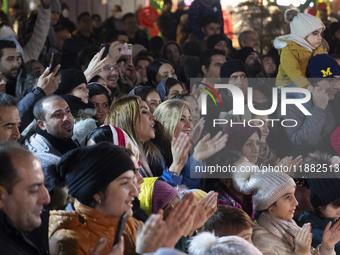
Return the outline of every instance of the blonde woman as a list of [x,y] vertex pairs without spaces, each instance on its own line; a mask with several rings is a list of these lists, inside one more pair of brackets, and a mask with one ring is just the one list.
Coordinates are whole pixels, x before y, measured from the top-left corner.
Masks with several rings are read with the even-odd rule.
[[[156,146],[149,141],[155,137],[155,116],[151,113],[147,104],[138,96],[128,96],[117,99],[111,106],[105,122],[108,124],[114,125],[124,130],[129,136],[135,145],[139,147],[140,155],[140,162],[142,166],[141,170],[143,177],[163,176],[163,171],[169,174],[178,172],[183,168],[186,163],[189,150],[190,140],[184,135],[174,141],[171,146],[174,160],[172,164],[167,168],[164,162],[164,158]],[[153,160],[151,166],[156,164],[161,167],[157,171],[149,166],[149,162],[147,159]],[[173,176],[174,182],[179,183],[177,176]]]
[[[172,142],[184,136],[188,139],[190,138],[191,129],[190,124],[191,120],[190,107],[184,102],[177,99],[169,100],[164,102],[156,109],[154,113],[156,117],[156,139],[153,140],[154,144],[158,147],[164,158],[167,166],[173,163],[174,159],[171,147]],[[219,132],[214,138],[210,139],[210,133],[205,136],[198,142],[193,151],[192,156],[186,155],[188,158],[185,166],[174,174],[182,177],[181,183],[191,189],[199,187],[200,178],[190,178],[190,164],[191,167],[204,164],[203,161],[216,153],[226,146],[227,139],[227,135]],[[165,180],[170,183],[168,179]]]

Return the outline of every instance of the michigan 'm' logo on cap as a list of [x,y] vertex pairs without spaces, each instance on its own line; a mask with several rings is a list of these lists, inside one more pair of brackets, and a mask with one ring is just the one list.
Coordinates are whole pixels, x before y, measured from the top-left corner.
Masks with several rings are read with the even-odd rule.
[[325,72],[325,70],[321,70],[322,74],[323,72],[323,77],[326,77],[332,75],[332,71],[331,73],[330,68],[329,66]]

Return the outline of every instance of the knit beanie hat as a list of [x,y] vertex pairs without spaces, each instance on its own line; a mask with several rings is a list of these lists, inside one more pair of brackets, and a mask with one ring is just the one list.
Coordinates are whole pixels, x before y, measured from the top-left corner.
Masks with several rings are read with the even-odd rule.
[[78,148],[70,151],[63,155],[57,167],[57,171],[66,184],[69,190],[69,194],[85,205],[90,205],[93,200],[93,196],[115,179],[129,170],[135,170],[135,166],[131,158],[131,152],[125,148],[108,143],[103,142],[92,146]]
[[338,154],[339,156],[340,154],[340,127],[339,127],[332,133],[331,138],[331,143],[333,148]]
[[317,208],[320,206],[325,206],[339,198],[340,198],[340,178],[333,177],[335,178],[310,178],[308,179],[308,183],[310,187],[310,201],[313,207],[313,208]]
[[289,9],[285,11],[284,16],[286,21],[290,23],[290,30],[291,34],[296,35],[302,38],[304,38],[309,34],[316,30],[324,28],[324,26],[320,19],[310,14],[304,13],[298,13],[300,12],[294,9]]
[[226,128],[225,131],[227,135],[228,133],[228,140],[227,144],[225,148],[226,151],[237,151],[241,152],[242,148],[245,143],[253,133],[257,132],[260,138],[261,136],[261,132],[259,128],[255,127],[234,125],[234,126]]
[[60,71],[61,76],[61,80],[58,88],[55,92],[54,94],[59,95],[64,95],[72,91],[74,88],[83,83],[87,84],[87,82],[86,78],[84,74],[81,70],[77,69],[66,69]]
[[254,165],[249,163],[245,163],[237,166],[236,171],[238,175],[237,178],[233,178],[233,181],[237,190],[246,194],[252,194],[254,210],[259,211],[266,210],[273,204],[281,197],[287,193],[291,188],[296,186],[294,180],[288,175],[284,173],[280,172],[256,172],[258,168]]
[[51,0],[51,12],[56,12],[61,13],[61,4],[60,6],[59,0]]
[[164,181],[159,179],[155,182],[155,183],[153,191],[152,208],[152,213],[158,213],[159,209],[164,209],[171,201],[174,198],[178,195],[178,191],[175,189],[170,185]]
[[242,61],[238,59],[232,59],[222,64],[220,72],[220,77],[223,78],[230,78],[233,73],[238,72],[242,72],[246,73],[246,71],[244,65]]
[[250,54],[250,53],[255,52],[258,54],[257,50],[255,48],[251,47],[245,47],[237,51],[236,52],[234,56],[234,59],[238,59],[242,61],[244,64],[247,58]]
[[320,54],[315,56],[310,59],[307,68],[308,76],[317,80],[323,78],[330,78],[335,76],[333,75],[340,75],[340,67],[338,63],[331,57],[327,54]]
[[215,45],[221,41],[223,41],[227,42],[226,36],[221,34],[213,34],[215,35],[211,35],[207,40],[207,49],[211,49],[214,48]]

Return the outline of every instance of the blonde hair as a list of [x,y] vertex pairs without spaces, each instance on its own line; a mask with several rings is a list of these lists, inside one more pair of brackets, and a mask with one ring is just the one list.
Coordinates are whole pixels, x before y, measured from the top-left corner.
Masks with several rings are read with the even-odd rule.
[[170,99],[172,100],[167,100],[158,106],[155,111],[154,114],[156,117],[156,121],[162,125],[163,127],[164,135],[165,135],[170,138],[170,139],[174,137],[174,135],[177,125],[180,121],[182,114],[187,109],[190,113],[190,108],[186,103],[181,100],[175,99]]
[[139,144],[136,132],[135,131],[136,124],[140,117],[140,101],[141,99],[137,96],[124,96],[114,101],[110,108],[105,120],[105,123],[113,125],[122,129],[128,134],[133,142],[138,146]]

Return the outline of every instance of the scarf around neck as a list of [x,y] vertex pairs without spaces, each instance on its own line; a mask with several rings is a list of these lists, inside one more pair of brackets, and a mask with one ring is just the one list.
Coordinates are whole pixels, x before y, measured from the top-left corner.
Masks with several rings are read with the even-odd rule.
[[36,132],[40,135],[47,139],[52,145],[55,149],[59,151],[62,155],[64,154],[70,150],[77,148],[78,148],[78,146],[71,138],[65,139],[67,140],[61,139],[59,139],[51,135],[45,131],[39,128],[41,127],[37,126],[36,128]]
[[263,212],[259,217],[257,221],[260,226],[261,226],[269,232],[274,235],[278,237],[287,241],[287,242],[292,248],[294,251],[295,245],[294,239],[298,232],[301,228],[296,224],[294,220],[289,220],[289,221],[281,219],[274,217],[268,213],[267,212]]
[[[303,47],[307,49],[311,52],[313,52],[315,49],[303,38],[299,36],[293,34],[289,34],[287,35],[281,36],[275,39],[274,42],[274,44],[278,45],[275,42],[282,41],[280,42],[285,43],[284,40],[288,40],[293,41]],[[282,46],[277,47],[276,45],[275,48],[280,49],[281,47]],[[287,45],[286,43],[285,47]]]

